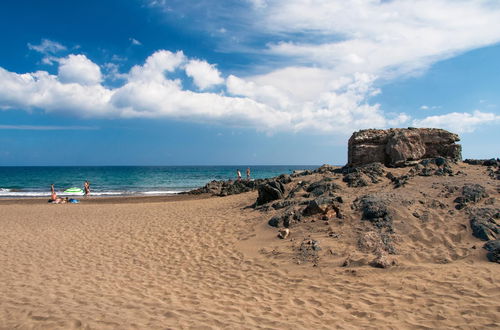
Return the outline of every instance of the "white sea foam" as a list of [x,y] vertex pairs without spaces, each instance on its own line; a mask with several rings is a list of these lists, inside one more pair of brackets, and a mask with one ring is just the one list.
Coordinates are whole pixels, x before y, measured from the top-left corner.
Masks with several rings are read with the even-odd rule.
[[15,191],[10,191],[0,190],[0,197],[37,197],[50,196],[50,192],[35,192]]
[[[166,195],[177,194],[183,191],[165,190],[157,190],[153,191],[143,191],[145,192],[137,191],[91,191],[91,196],[129,196],[152,195]],[[9,189],[0,188],[0,197],[48,197],[51,195],[50,191],[13,191]],[[72,193],[56,192],[58,196],[62,197],[71,196],[83,196],[83,193]]]
[[149,191],[141,192],[141,194],[150,195],[155,195],[172,194],[177,194],[182,192],[184,191],[174,191],[168,190],[166,191]]

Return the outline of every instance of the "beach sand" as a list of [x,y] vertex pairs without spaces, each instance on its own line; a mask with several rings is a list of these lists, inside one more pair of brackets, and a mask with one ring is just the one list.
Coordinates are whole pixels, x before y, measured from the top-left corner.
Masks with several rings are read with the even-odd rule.
[[195,198],[189,197],[134,199],[88,199],[79,204],[51,205],[42,200],[1,201],[0,209],[0,329],[54,329],[59,328],[124,329],[128,328],[149,329],[255,329],[346,329],[407,328],[472,329],[500,327],[500,269],[498,264],[487,261],[481,242],[470,235],[470,230],[463,235],[447,239],[451,251],[456,243],[462,249],[446,263],[438,263],[430,251],[440,235],[450,237],[445,226],[419,229],[416,240],[421,245],[408,245],[408,250],[416,248],[424,252],[407,255],[399,266],[388,269],[378,269],[367,266],[343,268],[335,263],[338,258],[315,267],[310,263],[297,264],[284,252],[290,241],[276,239],[276,229],[266,225],[270,215],[248,207],[255,201],[257,193],[252,192],[221,198]]

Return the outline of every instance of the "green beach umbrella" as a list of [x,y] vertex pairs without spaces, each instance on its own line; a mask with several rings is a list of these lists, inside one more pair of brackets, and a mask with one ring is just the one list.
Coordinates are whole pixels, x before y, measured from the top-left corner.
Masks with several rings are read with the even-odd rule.
[[81,188],[73,187],[71,188],[67,189],[63,192],[65,193],[70,194],[79,194],[83,193],[83,190]]

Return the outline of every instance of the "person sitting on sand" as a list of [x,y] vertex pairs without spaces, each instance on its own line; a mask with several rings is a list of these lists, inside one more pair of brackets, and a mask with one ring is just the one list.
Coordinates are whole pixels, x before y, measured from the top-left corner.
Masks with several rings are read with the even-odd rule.
[[86,180],[84,183],[84,195],[86,196],[90,195],[90,182]]
[[239,169],[237,169],[237,180],[240,181],[241,181],[241,173]]

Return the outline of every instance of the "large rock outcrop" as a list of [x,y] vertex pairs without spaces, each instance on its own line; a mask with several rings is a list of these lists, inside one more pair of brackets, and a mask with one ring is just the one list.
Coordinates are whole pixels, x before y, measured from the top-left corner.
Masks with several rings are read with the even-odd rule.
[[403,166],[408,162],[428,158],[442,157],[456,161],[461,160],[461,145],[454,143],[460,140],[458,135],[442,129],[428,128],[409,128],[401,129],[400,128],[383,130],[379,129],[372,129],[362,130],[354,133],[349,140],[348,149],[348,166],[357,166],[377,162],[383,163],[387,166]]

